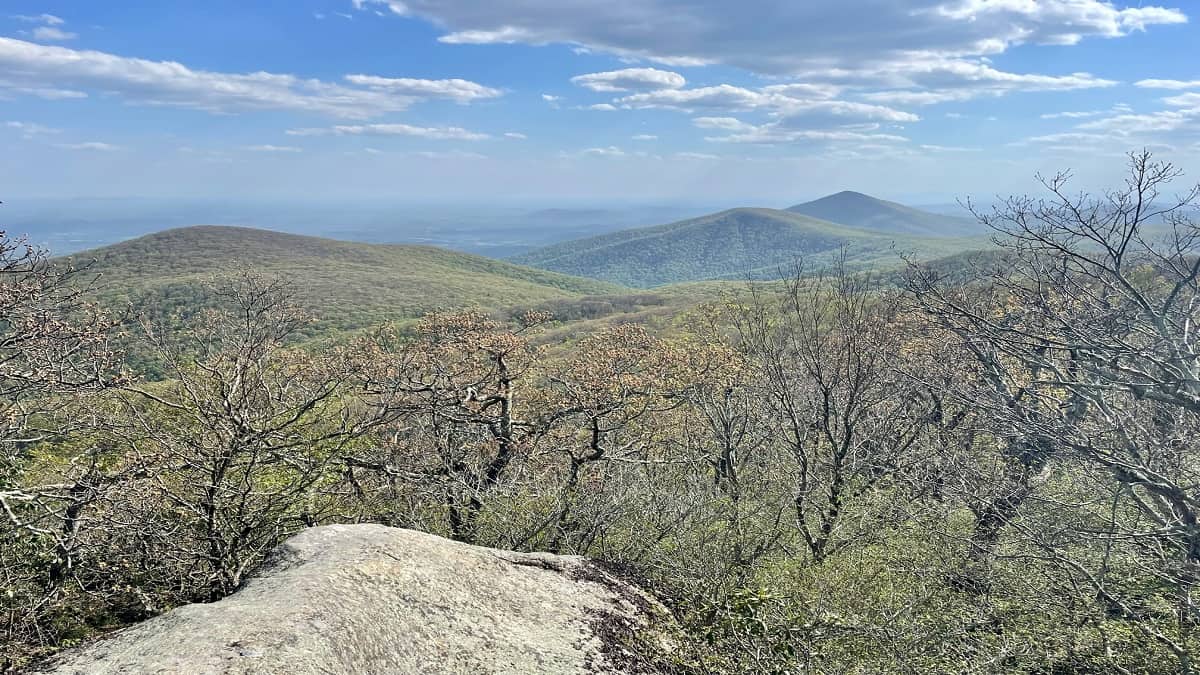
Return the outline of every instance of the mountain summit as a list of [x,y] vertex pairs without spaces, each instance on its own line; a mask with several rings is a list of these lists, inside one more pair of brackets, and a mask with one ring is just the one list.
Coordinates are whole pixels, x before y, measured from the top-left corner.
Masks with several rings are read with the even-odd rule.
[[843,191],[823,198],[789,207],[786,211],[862,229],[895,234],[908,234],[938,236],[965,236],[979,233],[978,225],[971,219],[928,212],[854,191]]
[[738,208],[656,227],[630,229],[595,237],[565,242],[528,252],[512,259],[519,264],[636,287],[650,287],[673,283],[724,278],[778,278],[799,256],[819,267],[844,254],[854,265],[884,268],[901,263],[896,250],[942,255],[964,249],[962,238],[915,236],[900,230],[853,227],[793,212],[758,208]]

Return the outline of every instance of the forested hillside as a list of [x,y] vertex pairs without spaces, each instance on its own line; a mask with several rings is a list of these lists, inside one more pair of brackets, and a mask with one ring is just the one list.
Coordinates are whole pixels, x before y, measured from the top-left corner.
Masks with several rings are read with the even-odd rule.
[[568,274],[586,276],[636,287],[651,287],[665,284],[710,279],[779,278],[801,256],[815,264],[827,264],[836,258],[846,257],[846,263],[856,268],[901,266],[901,252],[930,257],[984,245],[984,240],[915,237],[859,229],[774,209],[740,208],[667,225],[626,230],[612,234],[553,245],[516,257],[515,262]]
[[[897,284],[880,284],[853,250],[812,257],[770,283],[731,282],[681,316],[593,324],[588,310],[557,319],[546,307],[607,286],[423,248],[344,245],[218,228],[176,231],[98,252],[96,269],[79,272],[4,238],[0,258],[0,669],[27,670],[48,655],[185,603],[217,601],[239,591],[281,541],[305,528],[333,523],[374,523],[416,529],[484,547],[587,556],[655,591],[685,630],[654,669],[666,673],[1192,673],[1200,650],[1200,489],[1200,369],[1195,324],[1200,317],[1200,226],[1188,217],[1200,190],[1183,185],[1177,168],[1143,153],[1131,156],[1127,183],[1097,196],[1078,193],[1066,173],[1046,180],[1043,199],[1014,198],[982,218],[998,239],[1000,252],[937,266],[910,264]],[[610,243],[631,250],[673,230],[698,229],[704,252],[768,246],[770,237],[745,234],[767,219],[782,242],[831,243],[840,230],[800,216],[739,211]],[[338,333],[318,344],[300,339],[314,311],[334,322],[377,286],[396,298],[426,291],[465,306],[427,312],[414,322]],[[156,293],[177,272],[180,285],[205,278],[205,304],[166,326],[111,312],[105,296],[124,283],[174,308],[183,296]],[[162,369],[151,382],[123,350],[152,354]],[[640,648],[628,635],[611,633],[615,654]],[[1174,237],[1149,236],[1146,224],[1164,222]],[[316,303],[307,279],[331,300]],[[99,295],[86,284],[102,270]]]
[[531,304],[551,299],[620,292],[620,286],[523,267],[487,258],[428,246],[362,244],[255,229],[218,226],[199,226],[164,231],[99,249],[74,254],[69,259],[97,279],[94,290],[109,303],[133,303],[137,308],[176,309],[191,313],[208,305],[206,283],[238,266],[288,279],[294,286],[297,302],[322,320],[321,331],[368,326],[389,320],[417,317],[437,308],[472,306],[501,307]]

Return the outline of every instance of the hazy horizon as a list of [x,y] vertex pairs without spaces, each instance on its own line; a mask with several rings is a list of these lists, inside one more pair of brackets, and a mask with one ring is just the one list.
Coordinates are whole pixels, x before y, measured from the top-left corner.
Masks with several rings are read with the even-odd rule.
[[[201,199],[116,197],[22,198],[7,200],[0,208],[0,229],[64,255],[168,229],[200,225],[240,226],[369,243],[421,243],[503,258],[541,245],[633,227],[658,225],[739,207],[783,208],[825,196],[818,195],[781,203],[767,204],[735,201],[647,202],[584,200],[548,202],[515,200],[487,202],[420,202],[389,199],[358,200],[312,197],[293,199]],[[937,213],[969,216],[960,205],[950,202],[920,204],[909,201],[903,203]]]

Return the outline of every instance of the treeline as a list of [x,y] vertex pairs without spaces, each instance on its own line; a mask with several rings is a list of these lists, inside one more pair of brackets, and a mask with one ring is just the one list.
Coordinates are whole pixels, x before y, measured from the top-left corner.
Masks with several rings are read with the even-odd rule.
[[[215,600],[236,590],[271,548],[302,527],[331,522],[379,522],[503,548],[582,554],[610,561],[668,599],[688,633],[674,656],[679,673],[1192,672],[1200,646],[1194,595],[1200,576],[1199,376],[1194,322],[1200,297],[1197,230],[1187,213],[1198,191],[1167,197],[1178,171],[1143,154],[1133,156],[1126,186],[1097,198],[1067,192],[1067,175],[1046,179],[1047,199],[1016,198],[979,217],[997,231],[1005,266],[978,270],[968,284],[913,265],[903,289],[889,289],[836,266],[819,275],[800,267],[785,282],[759,285],[692,312],[681,332],[658,336],[637,325],[620,325],[549,351],[536,339],[554,320],[544,311],[501,320],[473,310],[433,314],[403,334],[386,327],[316,351],[296,340],[309,320],[290,301],[286,284],[248,271],[211,289],[218,302],[171,328],[109,319],[38,253],[6,244],[2,250],[0,463],[0,638],[10,670],[97,633],[187,602]],[[144,382],[109,345],[122,330],[161,366],[162,381]]]

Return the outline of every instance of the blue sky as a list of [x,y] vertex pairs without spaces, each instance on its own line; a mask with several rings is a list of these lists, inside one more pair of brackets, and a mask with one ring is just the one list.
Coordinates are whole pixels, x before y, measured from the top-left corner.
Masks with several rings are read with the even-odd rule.
[[834,4],[782,0],[348,0],[45,2],[6,0],[0,5],[0,189],[12,196],[317,197],[435,201],[724,200],[776,205],[847,188],[916,202],[1027,189],[1033,172],[1072,167],[1088,185],[1116,178],[1124,151],[1147,146],[1200,175],[1200,33],[1187,3],[1111,3],[1098,0],[845,0]]

